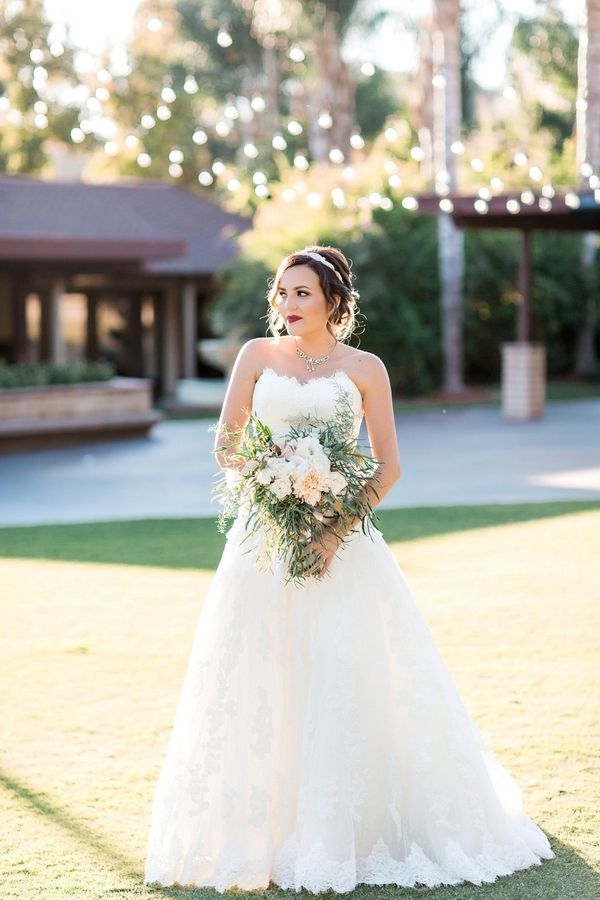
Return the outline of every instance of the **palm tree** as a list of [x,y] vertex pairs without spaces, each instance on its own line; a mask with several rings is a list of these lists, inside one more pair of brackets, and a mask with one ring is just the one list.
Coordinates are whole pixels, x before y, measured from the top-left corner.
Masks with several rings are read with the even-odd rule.
[[[591,166],[594,176],[600,176],[600,0],[587,0],[580,29],[578,68],[577,133],[577,157],[578,171],[583,176],[587,166]],[[595,334],[597,319],[594,278],[597,244],[597,235],[593,233],[585,233],[582,252],[582,264],[589,277],[590,288],[586,308],[586,320],[578,336],[575,367],[576,373],[583,374],[596,368],[598,364],[595,348]]]
[[[451,150],[452,144],[460,138],[461,129],[460,0],[433,0],[431,13],[432,105],[432,149],[433,173],[438,193],[455,190],[457,186],[455,157]],[[463,306],[464,238],[462,231],[456,227],[450,215],[443,214],[438,217],[438,253],[441,289],[440,295],[443,361],[443,389],[456,394],[464,389],[463,374]]]

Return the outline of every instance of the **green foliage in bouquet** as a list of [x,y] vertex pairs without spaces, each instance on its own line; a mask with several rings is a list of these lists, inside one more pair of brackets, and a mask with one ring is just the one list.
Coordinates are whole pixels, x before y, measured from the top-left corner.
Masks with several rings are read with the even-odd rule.
[[370,500],[370,490],[378,498],[375,485],[379,480],[381,462],[363,452],[352,432],[354,412],[348,396],[342,392],[338,396],[333,417],[327,421],[308,416],[302,418],[283,436],[274,436],[271,429],[252,412],[244,429],[232,429],[222,423],[209,429],[223,435],[226,442],[213,451],[226,455],[231,465],[213,489],[213,494],[223,506],[216,525],[221,532],[226,531],[228,522],[242,511],[246,513],[246,539],[259,533],[261,538],[255,562],[259,570],[272,572],[277,558],[286,564],[286,582],[302,583],[313,560],[308,545],[313,542],[320,546],[327,530],[342,545],[352,524],[359,521],[364,534],[369,533],[377,517]]

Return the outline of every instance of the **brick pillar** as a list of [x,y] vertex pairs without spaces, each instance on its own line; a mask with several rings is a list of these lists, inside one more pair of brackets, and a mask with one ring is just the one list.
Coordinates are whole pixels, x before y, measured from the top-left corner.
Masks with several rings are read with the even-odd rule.
[[530,420],[542,417],[544,412],[546,372],[546,353],[544,344],[533,342],[507,342],[502,344],[502,411],[505,418],[512,420]]

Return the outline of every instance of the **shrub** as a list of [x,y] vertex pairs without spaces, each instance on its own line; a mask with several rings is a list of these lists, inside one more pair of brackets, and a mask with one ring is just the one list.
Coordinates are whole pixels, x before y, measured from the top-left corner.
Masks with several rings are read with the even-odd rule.
[[113,377],[115,370],[111,364],[105,362],[89,363],[21,363],[10,365],[0,361],[0,388],[11,388],[60,384],[71,384],[98,381],[106,381]]

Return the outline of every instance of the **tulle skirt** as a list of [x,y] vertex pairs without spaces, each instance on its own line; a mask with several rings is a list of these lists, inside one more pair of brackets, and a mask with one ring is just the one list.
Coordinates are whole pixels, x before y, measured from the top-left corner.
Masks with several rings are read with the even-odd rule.
[[144,882],[197,887],[265,889],[271,882],[285,889],[348,892],[358,884],[412,886],[488,882],[555,857],[545,833],[522,811],[522,794],[516,782],[494,756],[462,702],[399,565],[379,530],[368,536],[357,528],[332,562],[329,577],[308,580],[301,586],[286,584],[281,563],[272,574],[256,571],[252,550],[259,538],[246,539],[241,514],[229,530],[223,556],[210,584],[197,625],[187,671],[154,796]]

